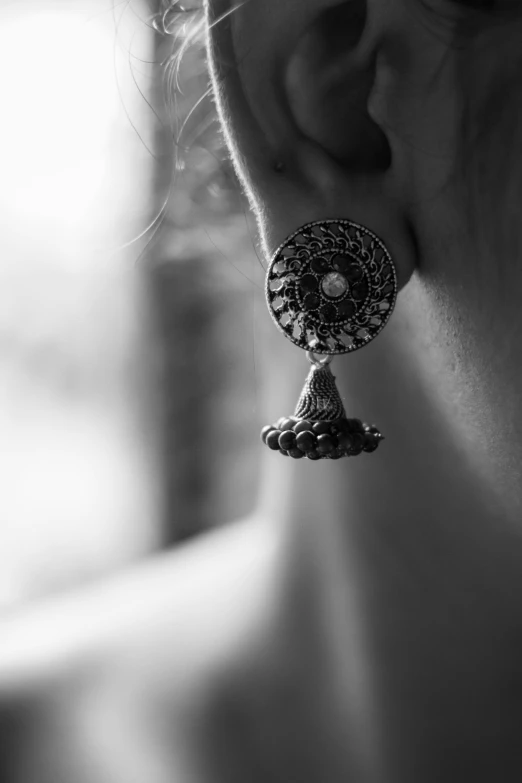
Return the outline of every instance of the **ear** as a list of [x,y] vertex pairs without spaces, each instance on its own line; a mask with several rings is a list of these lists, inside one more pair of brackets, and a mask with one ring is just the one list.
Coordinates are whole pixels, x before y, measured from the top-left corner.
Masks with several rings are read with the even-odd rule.
[[353,172],[370,173],[386,170],[391,164],[391,151],[385,133],[370,116],[368,107],[375,80],[375,52],[365,52],[364,41],[369,22],[365,0],[353,0],[325,10],[305,31],[290,55],[285,70],[285,89],[290,111],[300,133],[317,144],[335,160]]
[[[400,285],[404,285],[415,267],[415,255],[409,225],[389,173],[393,155],[385,132],[370,115],[369,105],[376,78],[376,64],[385,21],[380,26],[373,24],[367,0],[247,0],[232,7],[229,0],[207,0],[209,55],[213,84],[221,120],[236,168],[258,216],[265,251],[270,255],[289,234],[305,223],[324,218],[346,218],[365,225],[381,237],[395,258]],[[374,6],[389,0],[375,0]]]

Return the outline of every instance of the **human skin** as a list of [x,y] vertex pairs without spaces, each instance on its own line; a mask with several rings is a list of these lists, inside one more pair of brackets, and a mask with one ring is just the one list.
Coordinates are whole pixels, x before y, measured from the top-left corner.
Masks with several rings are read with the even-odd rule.
[[[366,349],[336,360],[333,366],[348,414],[375,422],[387,437],[375,453],[335,462],[292,461],[265,450],[258,508],[253,517],[115,581],[12,624],[0,643],[0,691],[8,680],[13,692],[29,689],[68,720],[64,747],[79,775],[49,773],[49,780],[88,781],[93,757],[108,781],[215,783],[295,781],[302,783],[457,783],[521,780],[522,670],[521,572],[521,370],[517,358],[521,314],[518,308],[520,227],[517,214],[522,166],[513,150],[520,128],[517,96],[521,23],[516,7],[510,18],[472,17],[464,3],[381,0],[342,4],[331,18],[332,0],[251,0],[235,9],[225,0],[208,0],[210,64],[222,122],[235,165],[258,218],[266,260],[284,238],[310,219],[343,217],[365,224],[383,239],[395,259],[401,288],[396,311],[383,333]],[[274,329],[268,315],[258,334],[263,389],[259,399],[267,422],[291,412],[308,368],[303,354]],[[54,631],[38,657],[23,639]],[[43,780],[39,769],[22,781]],[[150,730],[149,712],[162,730]]]
[[[521,621],[522,377],[517,355],[522,322],[518,299],[522,232],[518,214],[522,171],[520,159],[509,148],[522,134],[518,95],[522,73],[518,44],[522,14],[512,3],[478,15],[463,3],[376,0],[339,4],[326,0],[246,2],[227,16],[230,3],[208,0],[211,65],[221,119],[236,168],[256,213],[267,260],[284,238],[311,219],[347,218],[366,225],[384,240],[395,259],[401,290],[396,311],[384,332],[369,347],[332,365],[349,413],[380,425],[387,439],[373,455],[330,463],[286,460],[266,452],[260,511],[284,529],[287,572],[286,617],[300,617],[311,638],[323,638],[349,726],[358,726],[369,769],[387,781],[517,780],[522,773],[519,727],[522,723]],[[289,413],[307,369],[304,357],[279,334],[264,334],[267,421]],[[325,600],[329,623],[311,609],[310,594]]]

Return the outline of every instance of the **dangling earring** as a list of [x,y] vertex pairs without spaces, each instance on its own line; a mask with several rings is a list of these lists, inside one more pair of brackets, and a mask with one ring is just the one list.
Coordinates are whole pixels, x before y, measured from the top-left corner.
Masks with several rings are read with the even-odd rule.
[[330,367],[333,356],[352,352],[367,345],[384,328],[394,308],[397,295],[397,275],[391,256],[382,241],[365,227],[347,220],[340,219],[319,221],[306,224],[287,238],[274,254],[266,277],[266,297],[268,308],[278,329],[296,345],[305,351],[311,367],[293,416],[280,418],[276,424],[264,427],[261,434],[263,442],[271,449],[295,458],[332,459],[375,451],[383,437],[378,429],[357,419],[348,419]]

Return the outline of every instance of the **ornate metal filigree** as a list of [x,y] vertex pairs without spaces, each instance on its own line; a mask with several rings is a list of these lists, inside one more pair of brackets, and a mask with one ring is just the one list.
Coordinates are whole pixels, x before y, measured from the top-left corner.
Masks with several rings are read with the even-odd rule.
[[396,271],[391,257],[382,241],[365,227],[347,220],[324,220],[307,224],[290,236],[275,253],[267,273],[266,294],[269,310],[278,328],[294,343],[302,349],[320,354],[340,354],[352,352],[368,344],[385,326],[394,308],[397,295]]
[[328,421],[341,419],[346,416],[343,404],[332,373],[329,367],[313,368],[310,371],[298,401],[294,415],[299,420],[304,419],[312,421]]

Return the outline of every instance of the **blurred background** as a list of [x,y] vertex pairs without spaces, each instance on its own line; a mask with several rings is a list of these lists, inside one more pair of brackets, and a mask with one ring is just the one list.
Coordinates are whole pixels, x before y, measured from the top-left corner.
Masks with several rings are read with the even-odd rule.
[[254,502],[259,422],[256,407],[255,332],[264,273],[255,251],[254,228],[223,150],[210,97],[202,45],[189,45],[181,58],[179,48],[190,40],[191,13],[169,14],[161,0],[0,0],[0,70],[2,85],[2,121],[0,125],[0,492],[0,609],[3,613],[99,577],[198,533],[248,513]]

